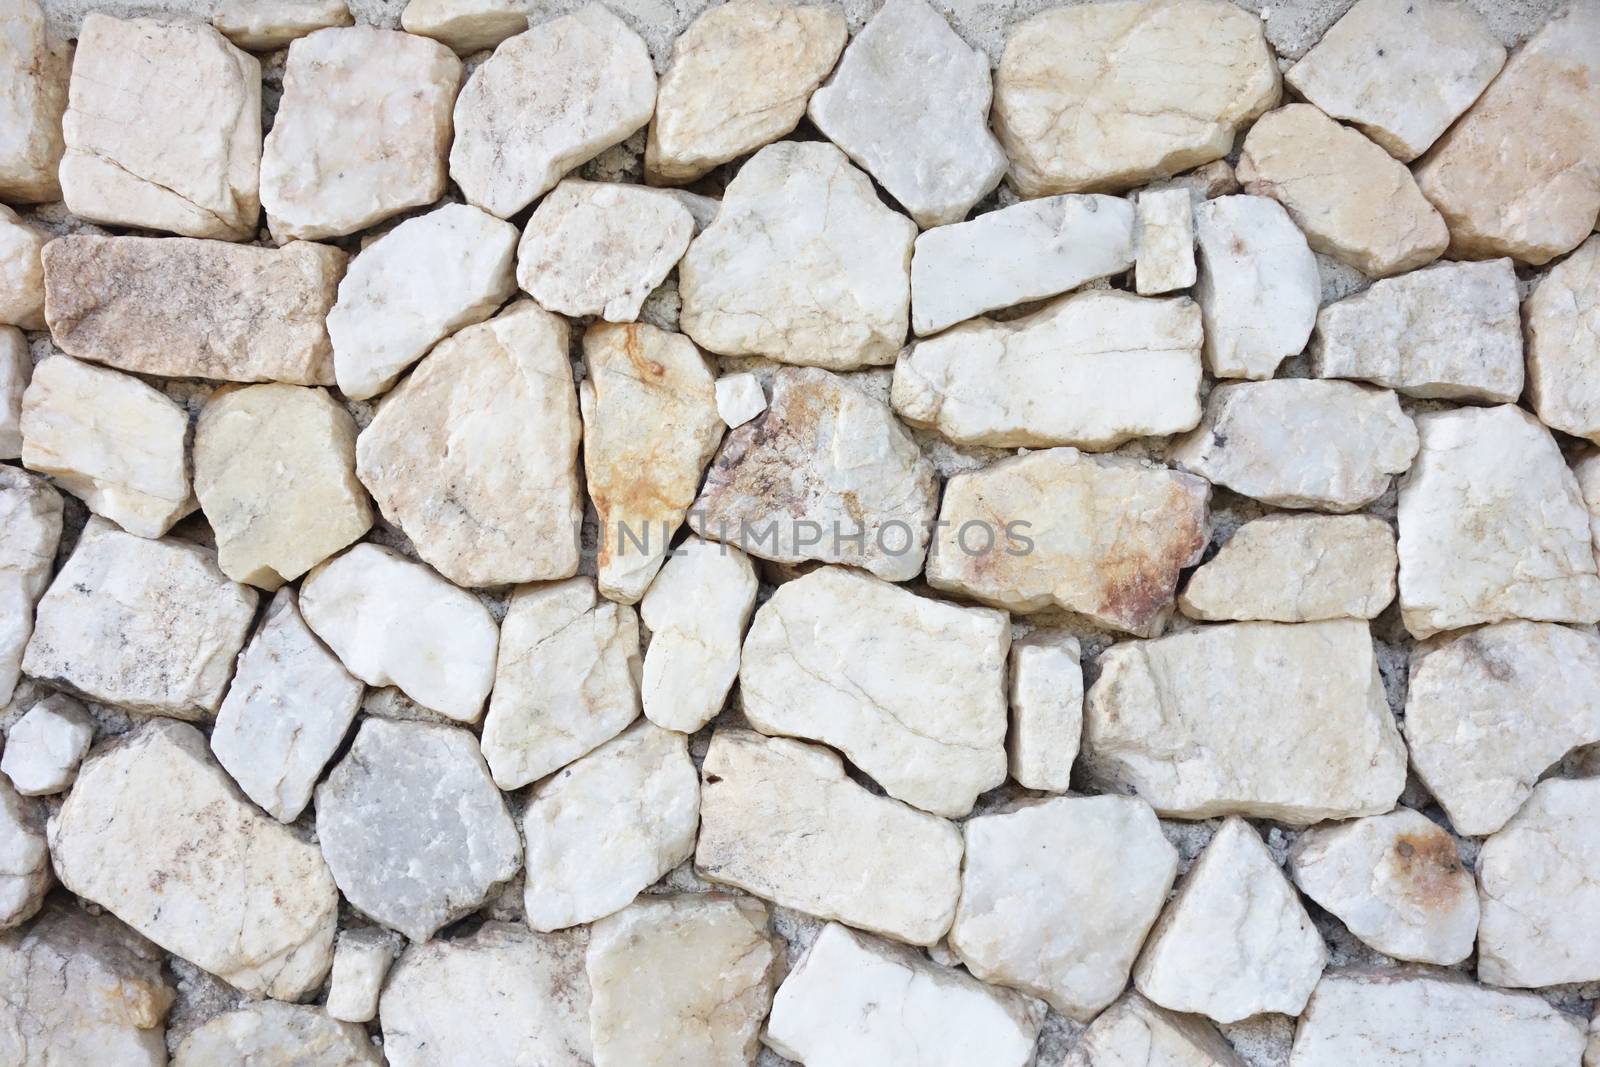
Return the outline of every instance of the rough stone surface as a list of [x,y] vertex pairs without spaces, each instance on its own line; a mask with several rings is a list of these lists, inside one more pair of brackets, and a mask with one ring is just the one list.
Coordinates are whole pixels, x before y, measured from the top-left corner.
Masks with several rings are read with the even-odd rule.
[[1009,682],[1010,720],[1007,744],[1011,777],[1025,788],[1065,794],[1081,739],[1083,682],[1079,640],[1063,632],[1043,630],[1016,641],[1011,645]]
[[[1526,319],[1528,394],[1541,422],[1554,429],[1600,443],[1600,318],[1600,238],[1592,238],[1544,275],[1522,308]],[[1516,394],[1497,399],[1515,402]]]
[[1245,1067],[1245,1062],[1209,1022],[1196,1016],[1176,1014],[1150,1002],[1132,990],[1094,1019],[1065,1062],[1065,1067]]
[[94,723],[80,703],[64,694],[53,694],[32,706],[6,733],[4,754],[0,758],[0,771],[22,796],[50,795],[66,791],[75,779],[79,766],[93,739]]
[[16,927],[33,917],[43,904],[52,881],[50,856],[45,833],[46,808],[42,802],[19,794],[7,777],[0,775],[0,931]]
[[44,232],[26,223],[11,209],[0,205],[0,322],[30,330],[44,329],[44,278],[41,263],[41,251],[48,239]]
[[22,446],[22,436],[20,427],[22,400],[32,375],[33,364],[27,339],[20,329],[0,325],[0,459],[16,459],[20,457]]
[[1165,816],[1194,819],[1233,814],[1297,825],[1390,811],[1406,782],[1406,750],[1390,714],[1367,623],[1347,620],[1300,624],[1244,623],[1217,625],[1151,641],[1118,643],[1099,657],[1100,676],[1088,691],[1080,762],[1090,779],[1106,787],[1135,790]]
[[691,735],[706,725],[722,709],[739,669],[743,636],[755,604],[758,587],[754,566],[747,555],[732,546],[690,538],[675,549],[641,601],[640,618],[653,635],[644,657],[641,690],[643,714],[659,726]]
[[296,1067],[383,1067],[382,1053],[370,1043],[363,1028],[332,1019],[319,1008],[265,1001],[246,1005],[213,1017],[190,1032],[178,1046],[171,1061],[172,1067],[211,1067],[223,1063],[236,1063],[244,1067],[274,1063],[292,1064]]
[[294,40],[320,29],[351,25],[353,20],[345,0],[220,0],[211,17],[212,25],[239,47],[254,52],[270,52],[287,47]]
[[403,937],[380,927],[359,927],[342,930],[336,942],[326,1006],[327,1013],[335,1019],[359,1023],[371,1021],[377,1016],[380,994],[389,970],[404,945]]
[[752,373],[742,372],[718,377],[716,384],[716,398],[718,413],[730,430],[750,421],[766,409],[766,399],[759,379]]
[[1188,288],[1194,284],[1197,276],[1194,249],[1195,240],[1192,196],[1186,188],[1152,189],[1141,192],[1137,198],[1135,286],[1138,295],[1157,295]]
[[63,525],[63,504],[60,496],[44,479],[8,465],[0,466],[0,707],[10,701],[19,679],[22,659],[34,627],[34,608],[48,586]]
[[527,5],[519,0],[408,0],[401,16],[401,25],[407,32],[439,40],[463,56],[494,48],[509,37],[527,31],[529,24]]
[[1271,379],[1282,359],[1302,352],[1315,324],[1320,301],[1321,283],[1317,262],[1305,238],[1281,206],[1267,197],[1220,196],[1196,206],[1194,219],[1198,258],[1198,276],[1194,295],[1204,314],[1206,368],[1220,378]]
[[0,129],[6,131],[0,142],[0,197],[9,202],[46,202],[61,199],[57,170],[64,151],[61,119],[67,103],[70,56],[68,49],[48,37],[44,12],[35,0],[16,0],[0,16]]

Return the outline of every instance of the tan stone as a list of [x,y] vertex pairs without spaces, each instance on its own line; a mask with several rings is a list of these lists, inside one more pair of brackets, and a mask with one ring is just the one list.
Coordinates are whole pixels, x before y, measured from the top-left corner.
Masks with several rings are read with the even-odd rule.
[[401,25],[407,32],[439,40],[463,56],[494,48],[509,37],[527,30],[529,24],[527,4],[522,0],[409,0],[401,16]]
[[57,201],[61,194],[57,171],[64,149],[61,118],[67,104],[70,54],[66,47],[48,38],[44,13],[37,0],[15,0],[0,11],[0,132],[0,197],[12,203]]

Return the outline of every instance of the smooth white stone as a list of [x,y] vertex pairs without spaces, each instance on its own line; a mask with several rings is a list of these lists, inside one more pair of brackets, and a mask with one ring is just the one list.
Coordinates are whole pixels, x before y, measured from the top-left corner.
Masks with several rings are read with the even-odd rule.
[[94,733],[94,723],[80,702],[57,692],[36,703],[6,732],[4,753],[0,758],[0,771],[24,797],[66,792],[76,778],[79,765],[89,749]]
[[1011,778],[1026,788],[1055,793],[1068,792],[1072,767],[1078,752],[1082,728],[1083,677],[1078,639],[1063,632],[1043,630],[1013,642],[1010,655],[1010,725],[1007,742]]
[[652,635],[643,663],[641,694],[644,715],[659,726],[688,734],[698,731],[721,711],[740,666],[742,638],[755,604],[759,583],[750,557],[732,546],[691,538],[675,548],[640,603],[640,617]]
[[34,627],[35,606],[49,585],[63,525],[62,497],[44,479],[8,465],[0,465],[0,706],[10,702],[20,676],[22,660]]
[[304,1067],[383,1067],[383,1054],[370,1042],[363,1028],[332,1019],[319,1008],[266,1001],[248,1004],[212,1017],[191,1031],[176,1048],[170,1067],[209,1067],[226,1062],[249,1064],[260,1062],[276,1062]]
[[1137,195],[1135,286],[1138,295],[1158,295],[1192,287],[1196,280],[1194,209],[1193,199],[1188,190],[1180,188],[1166,189],[1151,188]]
[[0,323],[31,330],[44,330],[45,284],[40,252],[49,239],[44,232],[26,223],[11,209],[0,204]]
[[730,429],[744,424],[759,415],[766,409],[767,403],[760,381],[753,373],[743,372],[719,377],[716,382],[716,401],[719,415]]
[[1322,290],[1319,269],[1307,241],[1280,205],[1264,196],[1225,196],[1200,203],[1193,212],[1199,269],[1194,294],[1204,314],[1206,366],[1213,375],[1225,378],[1271,379],[1283,359],[1303,352],[1315,324]]

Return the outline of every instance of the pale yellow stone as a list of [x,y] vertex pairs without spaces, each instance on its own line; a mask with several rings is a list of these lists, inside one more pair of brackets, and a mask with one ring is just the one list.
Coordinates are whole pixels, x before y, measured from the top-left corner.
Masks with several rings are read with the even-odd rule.
[[70,56],[69,49],[47,37],[45,14],[37,0],[13,0],[0,8],[0,198],[15,203],[58,201],[61,194],[57,171],[64,149],[61,119],[67,103]]
[[45,234],[22,221],[13,210],[0,205],[0,324],[9,324],[29,330],[44,329],[44,275],[41,260],[41,252],[48,239]]
[[508,38],[527,29],[529,22],[527,0],[409,0],[401,16],[401,26],[407,32],[435,39],[447,45],[463,56],[493,48]]

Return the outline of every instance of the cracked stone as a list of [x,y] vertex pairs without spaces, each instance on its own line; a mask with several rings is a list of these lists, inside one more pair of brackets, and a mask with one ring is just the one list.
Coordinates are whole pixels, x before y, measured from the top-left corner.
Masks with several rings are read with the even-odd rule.
[[1267,197],[1221,196],[1198,205],[1193,211],[1199,270],[1193,295],[1204,313],[1206,369],[1221,378],[1270,379],[1283,359],[1303,351],[1316,323],[1322,285],[1317,262],[1306,240],[1282,206]]
[[278,1062],[303,1067],[382,1067],[382,1053],[369,1041],[364,1028],[329,1018],[320,1008],[268,1002],[250,1004],[216,1015],[191,1031],[175,1049],[171,1067],[206,1067],[227,1062],[246,1064]]
[[0,197],[11,203],[56,202],[61,196],[57,170],[64,150],[61,119],[67,104],[71,50],[48,36],[45,15],[37,0],[15,0],[0,17],[0,127],[7,132],[0,144]]
[[285,48],[297,39],[324,28],[350,26],[354,22],[345,0],[220,0],[211,18],[212,25],[239,47],[250,51],[266,53]]
[[[1522,308],[1526,318],[1528,394],[1541,422],[1554,429],[1600,443],[1600,320],[1600,299],[1594,295],[1600,287],[1600,238],[1591,238],[1570,256],[1555,266],[1541,279]],[[1515,403],[1516,393],[1500,399]]]
[[63,525],[63,504],[60,496],[46,480],[6,464],[0,467],[0,707],[10,702],[19,679],[23,657],[34,627],[35,607],[49,585]]
[[1152,189],[1138,193],[1137,204],[1135,285],[1140,296],[1162,294],[1192,287],[1197,277],[1194,249],[1195,242],[1192,195],[1183,188]]
[[1065,1067],[1247,1067],[1227,1041],[1208,1021],[1197,1016],[1173,1013],[1147,1000],[1135,991],[1130,991],[1091,1022],[1065,1063]]
[[336,942],[326,1006],[327,1013],[335,1019],[359,1023],[368,1022],[377,1017],[380,994],[391,966],[406,944],[402,936],[380,927],[359,927],[342,930]]
[[40,253],[49,239],[45,233],[26,223],[11,209],[0,204],[0,322],[30,330],[44,330],[45,283]]
[[80,702],[57,692],[37,702],[6,733],[4,753],[0,758],[0,773],[9,778],[18,793],[24,796],[50,795],[66,791],[76,778],[79,765],[89,749],[94,733],[94,723]]
[[691,734],[702,728],[721,711],[740,666],[742,639],[754,608],[758,587],[754,566],[747,555],[731,546],[691,538],[675,548],[640,603],[640,618],[653,635],[644,657],[641,690],[643,713],[663,728]]
[[16,927],[30,919],[40,910],[52,882],[50,853],[45,834],[46,807],[43,802],[20,794],[5,775],[0,775],[0,931]]
[[401,25],[407,32],[439,40],[462,56],[496,48],[503,41],[529,29],[528,7],[520,0],[409,0],[401,16]]
[[1009,683],[1010,721],[1007,744],[1011,778],[1026,788],[1055,793],[1068,792],[1071,772],[1079,747],[1082,725],[1083,678],[1078,640],[1065,632],[1042,630],[1011,643]]

